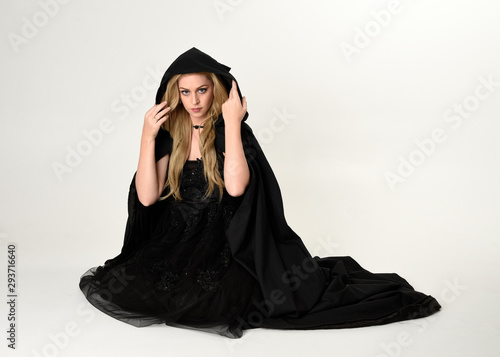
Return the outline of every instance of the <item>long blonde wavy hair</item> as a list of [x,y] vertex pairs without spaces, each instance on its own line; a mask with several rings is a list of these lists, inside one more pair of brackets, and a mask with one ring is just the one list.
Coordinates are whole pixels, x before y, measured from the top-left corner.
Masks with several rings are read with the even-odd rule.
[[[180,192],[180,186],[183,168],[185,163],[188,158],[191,146],[192,125],[189,114],[182,104],[179,93],[178,86],[178,81],[184,74],[176,74],[169,81],[165,93],[162,98],[171,107],[168,120],[162,124],[163,129],[169,131],[173,141],[173,146],[171,155],[169,159],[169,166],[168,173],[164,188],[170,187],[167,195],[159,198],[159,200],[163,200],[172,195],[176,200],[182,200]],[[219,203],[222,198],[223,193],[224,183],[219,171],[216,151],[214,142],[216,133],[215,135],[214,123],[222,112],[222,105],[228,98],[228,94],[221,80],[216,74],[209,72],[188,73],[204,75],[213,83],[213,98],[211,106],[207,114],[208,119],[205,121],[203,130],[200,132],[199,143],[204,169],[204,176],[208,183],[208,187],[203,198],[205,199],[211,196],[217,186],[219,194]]]

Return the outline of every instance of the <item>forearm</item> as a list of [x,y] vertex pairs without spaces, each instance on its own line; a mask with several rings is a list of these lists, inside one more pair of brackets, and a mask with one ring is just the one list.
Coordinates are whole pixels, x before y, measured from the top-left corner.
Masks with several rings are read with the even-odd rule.
[[141,144],[139,162],[135,181],[137,192],[139,199],[143,205],[148,206],[153,204],[159,199],[158,185],[159,187],[158,180],[157,169],[155,159],[155,139],[141,138]]
[[236,123],[225,123],[225,148],[224,171],[224,181],[227,192],[232,196],[239,196],[243,194],[250,180],[250,172],[244,152],[241,136],[241,122]]

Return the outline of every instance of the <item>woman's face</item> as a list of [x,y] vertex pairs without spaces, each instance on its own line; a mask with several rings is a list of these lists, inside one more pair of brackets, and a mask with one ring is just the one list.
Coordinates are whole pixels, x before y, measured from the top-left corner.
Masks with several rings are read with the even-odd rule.
[[182,76],[178,81],[178,87],[180,99],[191,118],[194,123],[199,123],[206,118],[208,111],[211,106],[213,98],[213,83],[205,75],[197,74],[188,74]]

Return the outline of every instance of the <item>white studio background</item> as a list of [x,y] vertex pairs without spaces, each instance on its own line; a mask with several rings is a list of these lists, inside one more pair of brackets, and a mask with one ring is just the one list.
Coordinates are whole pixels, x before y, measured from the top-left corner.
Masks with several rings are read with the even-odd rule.
[[[273,355],[298,356],[315,350],[338,356],[493,356],[499,348],[498,261],[500,230],[500,169],[498,164],[500,123],[500,3],[492,0],[262,1],[228,0],[186,1],[3,1],[0,10],[2,42],[0,146],[1,150],[0,229],[2,299],[6,298],[7,243],[18,244],[18,350],[7,349],[7,305],[1,303],[2,350],[13,356],[122,356],[167,354],[177,356]],[[137,166],[143,117],[152,104],[162,74],[175,57],[194,46],[230,67],[248,101],[249,123],[259,140],[280,184],[288,224],[299,234],[314,256],[349,255],[373,272],[397,272],[419,290],[437,297],[444,309],[432,319],[362,329],[301,331],[254,330],[246,332],[240,341],[162,326],[136,329],[92,309],[78,289],[79,275],[119,253],[125,229],[128,187]]]

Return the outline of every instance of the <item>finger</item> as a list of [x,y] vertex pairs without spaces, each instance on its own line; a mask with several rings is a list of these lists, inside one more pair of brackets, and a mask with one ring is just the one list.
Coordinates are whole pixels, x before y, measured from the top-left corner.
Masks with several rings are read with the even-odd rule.
[[232,84],[231,90],[230,92],[230,96],[234,97],[235,94],[237,94],[236,87],[236,83],[233,79]]
[[162,105],[163,107],[166,103],[166,101],[163,102],[158,104],[156,104],[152,107],[146,112],[146,117],[151,116],[155,116],[160,109],[161,111]]
[[[155,109],[150,115],[156,120],[160,119],[167,111],[168,113],[168,111],[170,107],[164,108],[163,108],[166,103],[167,102],[163,102],[159,104],[158,104]],[[168,110],[166,109],[168,108]]]
[[160,119],[155,123],[159,126],[160,126],[167,120],[169,116],[168,115]]
[[156,118],[160,118],[170,111],[171,109],[171,107],[168,107],[158,112],[155,116]]
[[157,107],[155,108],[158,113],[163,108],[166,106],[167,102],[165,101],[162,102],[155,106]]
[[246,113],[247,109],[247,104],[246,97],[243,97],[243,109]]
[[156,107],[156,105],[155,105],[149,109],[146,113],[146,117],[152,114]]

